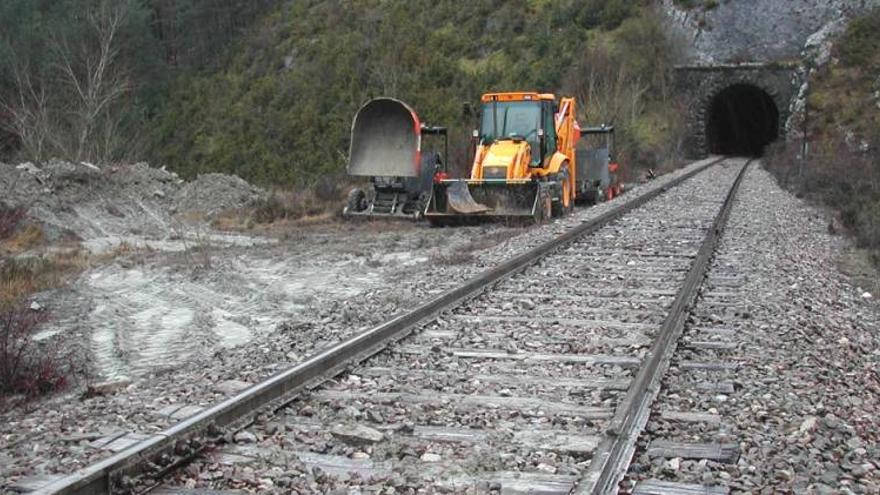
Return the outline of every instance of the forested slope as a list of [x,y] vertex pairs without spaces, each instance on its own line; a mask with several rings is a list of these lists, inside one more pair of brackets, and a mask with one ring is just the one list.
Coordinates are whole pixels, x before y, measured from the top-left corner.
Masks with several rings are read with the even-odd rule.
[[839,226],[853,234],[859,246],[870,249],[876,264],[880,266],[880,134],[880,28],[880,8],[851,19],[845,30],[836,37],[827,62],[815,68],[812,74],[806,104],[807,120],[801,125],[808,143],[808,154],[803,156],[803,142],[799,140],[777,143],[768,161],[781,182],[809,198],[827,204],[839,213]]
[[140,159],[153,148],[148,132],[160,110],[166,108],[172,84],[180,75],[198,72],[211,73],[222,59],[226,46],[231,46],[255,20],[282,2],[274,0],[4,0],[0,4],[0,160],[25,159],[39,161],[52,157],[99,162]]
[[[186,174],[211,170],[238,173],[262,183],[302,184],[343,170],[351,118],[357,109],[369,96],[390,95],[409,101],[425,120],[453,128],[453,161],[462,162],[467,133],[474,124],[462,116],[463,103],[477,103],[480,93],[492,90],[535,89],[551,91],[585,89],[588,85],[584,56],[591,51],[602,60],[592,82],[617,100],[613,106],[601,101],[603,120],[627,120],[624,131],[638,132],[638,126],[653,118],[644,106],[660,99],[654,87],[664,83],[667,53],[657,58],[640,36],[653,36],[658,48],[664,46],[662,33],[656,32],[648,10],[637,2],[538,2],[534,1],[474,2],[416,0],[405,2],[362,1],[358,2],[319,1],[290,3],[261,21],[254,34],[237,48],[223,71],[181,79],[172,94],[171,110],[160,117],[158,126],[159,160]],[[631,102],[624,102],[633,90],[645,93]],[[663,136],[646,140],[663,148]],[[642,106],[631,108],[636,99]]]
[[[453,162],[462,163],[472,121],[462,115],[463,104],[476,102],[484,91],[524,89],[575,93],[584,103],[582,121],[589,123],[609,122],[618,126],[623,157],[633,163],[656,163],[674,155],[678,144],[676,111],[668,90],[675,47],[664,32],[658,15],[647,0],[529,0],[462,2],[451,0],[264,1],[214,0],[202,2],[131,0],[125,26],[117,40],[121,51],[114,63],[125,82],[123,95],[113,101],[116,113],[108,112],[103,135],[119,138],[99,153],[80,153],[72,158],[102,160],[147,158],[156,165],[165,164],[186,176],[209,171],[232,172],[259,184],[306,187],[327,176],[336,181],[344,169],[351,117],[363,101],[377,95],[391,95],[411,103],[425,121],[452,127]],[[32,146],[18,146],[17,156],[37,155]],[[6,80],[6,94],[15,95],[16,81]],[[35,11],[22,6],[41,3],[14,0],[20,11]],[[34,50],[57,54],[58,50],[37,44]],[[66,146],[60,151],[69,155],[78,146]],[[59,126],[76,131],[76,121]],[[69,14],[53,9],[54,15],[63,18]]]

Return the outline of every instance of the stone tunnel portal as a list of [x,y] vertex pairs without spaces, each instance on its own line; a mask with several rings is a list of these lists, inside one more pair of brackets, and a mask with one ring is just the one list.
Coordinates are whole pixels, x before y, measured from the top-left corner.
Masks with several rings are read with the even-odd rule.
[[709,151],[714,154],[752,156],[760,156],[765,146],[775,140],[779,134],[779,110],[771,96],[756,86],[748,84],[735,84],[724,89],[715,95],[710,101],[706,123],[706,141]]

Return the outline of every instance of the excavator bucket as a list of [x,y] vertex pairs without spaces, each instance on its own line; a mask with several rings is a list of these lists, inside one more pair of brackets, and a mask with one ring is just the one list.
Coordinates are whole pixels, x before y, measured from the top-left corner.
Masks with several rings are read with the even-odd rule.
[[541,221],[549,216],[549,196],[543,193],[539,183],[529,180],[512,182],[503,180],[495,181],[445,180],[434,185],[431,198],[425,216],[433,225],[458,225],[497,221],[534,223]]
[[353,176],[384,177],[418,177],[420,173],[420,143],[421,136],[420,123],[416,114],[405,102],[391,98],[383,97],[370,100],[357,113],[352,125],[348,173]]

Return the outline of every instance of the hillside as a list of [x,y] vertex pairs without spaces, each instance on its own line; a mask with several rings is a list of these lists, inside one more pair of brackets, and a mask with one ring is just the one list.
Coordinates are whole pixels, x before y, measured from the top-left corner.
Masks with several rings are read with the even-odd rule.
[[838,213],[838,220],[830,227],[834,230],[845,230],[854,235],[859,246],[871,250],[875,263],[880,263],[880,159],[876,156],[880,143],[880,43],[880,8],[872,12],[856,17],[835,37],[826,57],[821,57],[814,65],[806,101],[806,122],[801,124],[806,133],[808,148],[806,159],[802,159],[803,142],[799,139],[777,145],[771,160],[772,169],[783,183],[809,198],[828,205]]
[[224,53],[216,47],[228,46],[246,32],[252,23],[278,4],[279,0],[60,0],[49,2],[36,2],[29,0],[4,0],[0,5],[0,161],[24,160],[45,163],[53,158],[100,163],[143,160],[146,150],[154,148],[147,131],[159,108],[166,104],[171,85],[181,73],[212,72]]
[[475,123],[462,116],[464,103],[476,103],[480,94],[489,90],[534,89],[549,91],[574,91],[584,100],[593,96],[603,104],[588,105],[581,119],[590,122],[615,122],[621,130],[621,146],[628,158],[652,164],[669,157],[675,146],[672,103],[666,91],[674,50],[664,50],[669,43],[646,1],[532,1],[459,3],[451,0],[398,2],[368,1],[348,2],[322,0],[287,3],[259,21],[249,35],[230,47],[222,70],[184,74],[171,89],[168,102],[155,121],[152,162],[166,164],[186,177],[211,170],[234,173],[260,184],[308,186],[325,177],[337,182],[345,166],[351,117],[365,100],[376,95],[392,95],[412,104],[424,121],[451,127],[452,163],[463,164],[468,133]]

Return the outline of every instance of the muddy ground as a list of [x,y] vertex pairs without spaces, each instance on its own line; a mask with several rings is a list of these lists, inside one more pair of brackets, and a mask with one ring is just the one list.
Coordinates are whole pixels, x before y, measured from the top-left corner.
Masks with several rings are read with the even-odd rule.
[[[172,370],[188,362],[202,362],[220,351],[270,338],[281,325],[290,328],[322,322],[340,321],[356,328],[388,318],[405,304],[418,303],[408,297],[417,286],[427,293],[448,288],[440,272],[456,272],[458,266],[472,262],[475,251],[485,250],[519,231],[501,226],[433,229],[421,224],[398,222],[335,222],[318,226],[286,228],[269,236],[213,233],[203,241],[184,248],[182,241],[152,241],[149,248],[135,248],[109,263],[83,274],[68,290],[37,296],[37,300],[57,317],[41,331],[40,339],[56,335],[86,348],[93,380],[140,378]],[[335,333],[291,351],[291,361],[338,338]]]

